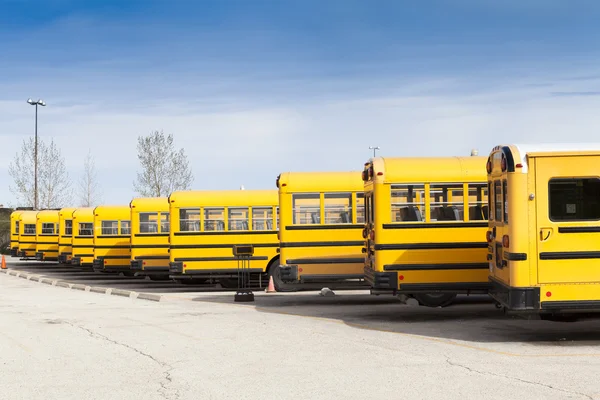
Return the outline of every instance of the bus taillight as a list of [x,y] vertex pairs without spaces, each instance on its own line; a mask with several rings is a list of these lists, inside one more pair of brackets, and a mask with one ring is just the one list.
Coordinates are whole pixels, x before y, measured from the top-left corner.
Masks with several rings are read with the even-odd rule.
[[488,230],[486,233],[486,239],[488,243],[491,243],[493,238],[493,236],[492,232]]
[[502,240],[503,246],[504,248],[508,248],[509,246],[509,237],[508,235],[504,235]]
[[370,237],[371,241],[375,241],[375,232],[373,229],[370,233]]

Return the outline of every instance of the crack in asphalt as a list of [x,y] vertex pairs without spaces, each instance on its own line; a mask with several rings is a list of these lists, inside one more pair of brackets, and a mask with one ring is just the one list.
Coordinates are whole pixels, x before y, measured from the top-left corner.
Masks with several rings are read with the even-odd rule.
[[565,389],[556,387],[551,385],[510,376],[485,371],[481,371],[453,361],[448,356],[444,356],[448,364],[452,366],[464,369],[472,373],[503,378],[531,385],[538,386],[568,394],[575,395],[591,400],[595,400],[593,397],[585,393],[572,391]]
[[166,399],[171,400],[176,400],[180,398],[179,390],[174,387],[169,388],[169,385],[173,383],[173,378],[171,372],[176,368],[160,360],[149,354],[127,344],[113,340],[108,337],[83,326],[74,324],[65,320],[64,322],[73,327],[87,332],[91,337],[105,341],[131,350],[146,358],[150,359],[164,369],[163,375],[164,375],[163,379],[159,382],[160,386],[158,390],[159,394]]

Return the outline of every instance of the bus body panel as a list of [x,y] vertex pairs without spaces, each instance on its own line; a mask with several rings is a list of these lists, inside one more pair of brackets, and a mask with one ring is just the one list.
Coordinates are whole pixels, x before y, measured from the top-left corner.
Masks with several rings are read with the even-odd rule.
[[364,286],[364,261],[362,232],[364,225],[363,184],[359,170],[354,172],[289,172],[280,174],[277,180],[279,192],[280,226],[279,232],[280,244],[280,273],[283,284],[300,287],[311,283],[326,284],[330,287]]
[[78,208],[72,213],[73,224],[72,247],[72,252],[71,265],[85,267],[92,267],[94,258],[94,208]]
[[130,223],[131,213],[129,206],[104,206],[99,206],[94,209],[94,230],[93,265],[94,271],[101,272],[127,272],[131,270],[131,227]]
[[36,226],[37,220],[36,220],[38,211],[23,211],[19,216],[19,244],[18,253],[19,257],[28,258],[35,258],[36,248]]
[[70,264],[72,257],[73,230],[73,214],[77,208],[62,208],[59,212],[59,228],[58,259],[59,263]]
[[488,246],[485,240],[487,225],[487,190],[485,170],[485,157],[469,157],[372,159],[366,164],[363,174],[366,210],[365,243],[367,254],[365,261],[365,277],[373,289],[379,292],[386,291],[411,295],[417,293],[457,293],[486,292],[489,286],[488,281],[489,266],[487,258]]
[[[257,190],[241,190],[237,191],[182,191],[172,193],[169,198],[171,224],[170,228],[170,276],[174,279],[237,278],[238,269],[241,265],[233,253],[233,246],[238,245],[253,245],[254,253],[249,259],[249,272],[259,277],[265,274],[268,267],[277,257],[278,246],[276,218],[277,212],[277,191]],[[260,211],[265,218],[252,217]]]
[[600,160],[600,145],[581,145],[580,149],[571,145],[555,145],[551,148],[511,145],[495,147],[490,154],[488,175],[495,195],[494,207],[502,218],[490,219],[488,235],[493,238],[490,248],[490,280],[493,286],[490,295],[509,311],[526,314],[537,314],[545,318],[577,313],[600,313],[600,247],[597,237],[600,232],[600,175],[597,171]]
[[15,257],[19,257],[19,233],[20,217],[23,211],[18,209],[11,213],[10,222],[10,252],[11,256]]
[[42,210],[37,213],[36,220],[36,259],[39,261],[58,261],[59,228],[59,210]]
[[169,274],[169,203],[166,197],[160,198],[134,198],[130,204],[131,214],[131,257],[130,261],[131,269],[135,271],[142,271],[148,274]]

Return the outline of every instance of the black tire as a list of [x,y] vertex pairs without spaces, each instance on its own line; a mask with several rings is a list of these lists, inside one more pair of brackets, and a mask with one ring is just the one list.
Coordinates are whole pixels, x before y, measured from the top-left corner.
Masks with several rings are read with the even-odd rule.
[[419,293],[412,296],[422,305],[429,307],[444,307],[450,305],[456,297],[458,295],[451,293]]
[[172,279],[167,275],[148,275],[149,279],[153,281],[168,281]]
[[194,278],[190,279],[184,279],[178,280],[178,282],[184,285],[198,285],[205,284],[207,281],[207,279],[201,278]]
[[276,259],[269,265],[268,270],[268,274],[269,278],[273,278],[274,285],[277,292],[294,292],[298,289],[290,285],[286,284],[281,280],[279,264],[279,259]]

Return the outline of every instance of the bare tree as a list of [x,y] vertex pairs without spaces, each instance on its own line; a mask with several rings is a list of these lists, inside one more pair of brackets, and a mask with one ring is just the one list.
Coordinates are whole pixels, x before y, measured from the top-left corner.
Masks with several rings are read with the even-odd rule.
[[84,171],[78,183],[79,196],[80,200],[80,205],[83,207],[91,207],[97,205],[101,200],[101,195],[97,177],[97,174],[95,166],[95,162],[90,149],[84,161]]
[[[63,156],[53,140],[48,145],[42,140],[38,139],[38,191],[39,207],[44,208],[57,208],[66,205],[71,196],[70,182]],[[24,139],[20,152],[16,154],[14,159],[9,166],[9,175],[14,179],[14,185],[10,185],[10,190],[17,198],[21,205],[33,207],[35,202],[34,181],[34,159],[35,143],[33,138]]]
[[139,160],[141,165],[142,171],[137,173],[137,180],[134,184],[134,189],[139,195],[147,197],[155,197],[168,196],[172,191],[189,189],[193,180],[193,176],[189,166],[189,163],[183,149],[176,150],[174,146],[172,134],[165,135],[163,131],[153,131],[150,135],[138,137],[138,143],[137,147]]

